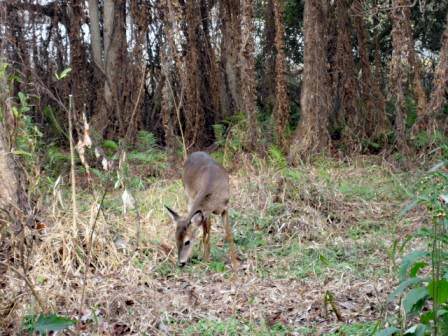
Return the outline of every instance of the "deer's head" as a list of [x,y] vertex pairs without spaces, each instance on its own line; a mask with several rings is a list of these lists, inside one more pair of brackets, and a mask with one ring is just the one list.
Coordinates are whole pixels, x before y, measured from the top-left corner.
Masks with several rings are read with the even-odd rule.
[[182,267],[186,264],[191,256],[194,244],[196,242],[197,232],[201,226],[204,219],[202,211],[198,210],[192,214],[186,217],[182,217],[173,210],[166,206],[165,207],[176,226],[176,230],[175,237],[178,253],[178,265]]

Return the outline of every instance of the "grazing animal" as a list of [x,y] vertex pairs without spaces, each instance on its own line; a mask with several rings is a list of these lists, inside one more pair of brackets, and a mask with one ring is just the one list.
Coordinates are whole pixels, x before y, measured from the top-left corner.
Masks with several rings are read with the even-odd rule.
[[182,217],[169,207],[165,206],[176,226],[175,238],[178,252],[178,264],[182,267],[188,262],[200,227],[202,227],[203,234],[202,238],[204,253],[204,260],[208,262],[210,255],[210,235],[211,227],[210,214],[220,215],[225,229],[226,239],[229,245],[230,255],[233,269],[237,265],[234,242],[231,228],[228,217],[229,191],[229,176],[225,169],[205,152],[194,152],[189,156],[184,164],[182,178],[184,187],[188,200],[188,213],[186,217]]

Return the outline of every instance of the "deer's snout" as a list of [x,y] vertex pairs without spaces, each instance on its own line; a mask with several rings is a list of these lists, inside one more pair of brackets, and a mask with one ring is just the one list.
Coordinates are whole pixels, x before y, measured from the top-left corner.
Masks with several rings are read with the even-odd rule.
[[186,262],[185,261],[181,261],[178,263],[179,267],[183,268],[186,264]]

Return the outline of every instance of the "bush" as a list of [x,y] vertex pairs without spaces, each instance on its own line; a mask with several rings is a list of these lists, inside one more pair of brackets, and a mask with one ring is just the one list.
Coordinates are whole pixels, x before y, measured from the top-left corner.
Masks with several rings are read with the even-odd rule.
[[403,316],[399,316],[398,321],[391,324],[396,324],[377,333],[377,335],[384,335],[403,334],[411,336],[434,335],[448,335],[448,252],[448,220],[447,216],[448,210],[448,172],[438,170],[448,163],[448,161],[437,164],[418,184],[415,199],[402,211],[403,215],[419,205],[425,208],[431,220],[432,225],[419,230],[410,237],[410,242],[417,238],[422,239],[426,243],[423,249],[415,250],[403,257],[399,271],[399,285],[388,297],[389,302],[402,298],[401,303]]

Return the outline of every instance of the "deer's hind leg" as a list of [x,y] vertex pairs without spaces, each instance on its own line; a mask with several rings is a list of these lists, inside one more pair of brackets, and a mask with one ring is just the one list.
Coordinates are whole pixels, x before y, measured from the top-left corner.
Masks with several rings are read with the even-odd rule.
[[210,257],[210,243],[211,223],[211,219],[209,218],[204,219],[204,220],[202,224],[203,230],[203,235],[202,239],[203,245],[203,257],[204,261],[209,261]]

